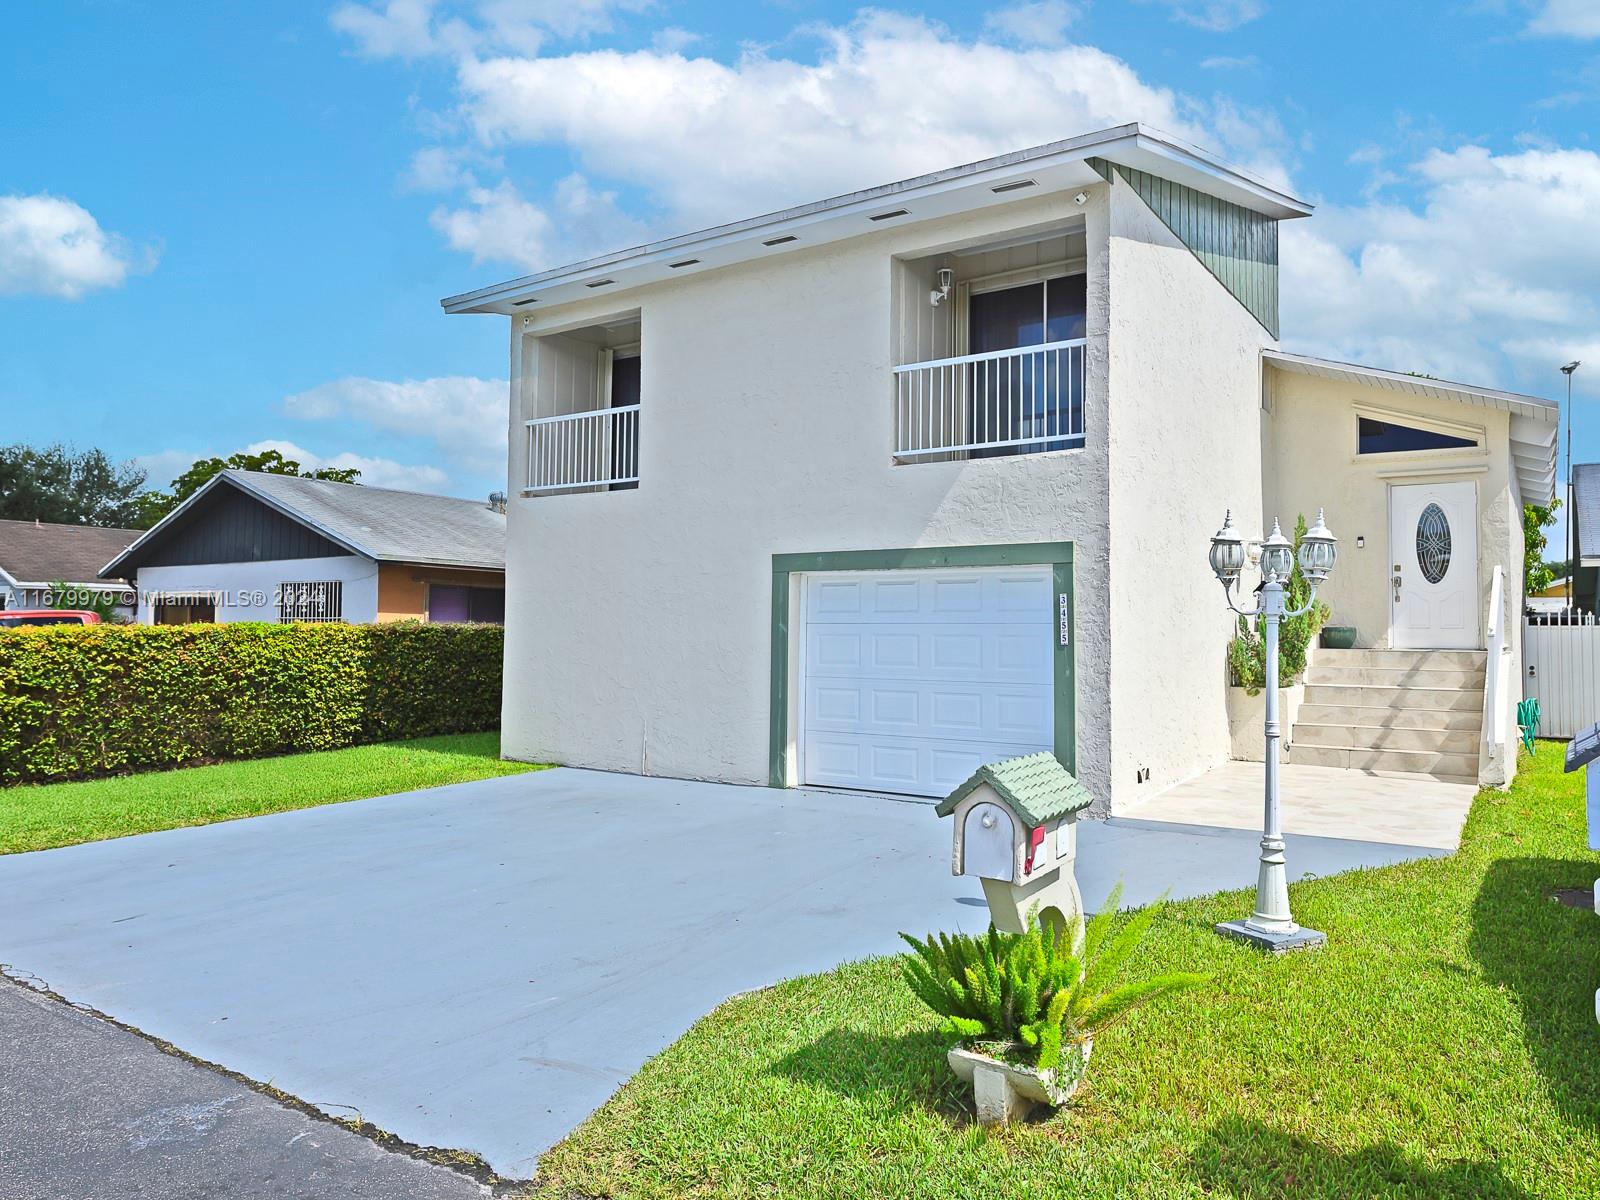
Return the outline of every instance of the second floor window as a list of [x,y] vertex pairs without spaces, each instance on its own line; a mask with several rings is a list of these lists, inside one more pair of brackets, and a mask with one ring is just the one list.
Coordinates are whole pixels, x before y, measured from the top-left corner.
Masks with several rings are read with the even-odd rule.
[[[994,457],[1069,448],[1082,444],[1082,371],[1071,369],[1071,357],[1052,352],[975,362],[968,367],[968,440],[983,447],[971,451],[972,457]],[[968,306],[968,350],[976,356],[1035,346],[1048,346],[1086,336],[1086,275],[1074,273],[1016,286],[972,291]],[[981,446],[996,441],[1013,444]]]

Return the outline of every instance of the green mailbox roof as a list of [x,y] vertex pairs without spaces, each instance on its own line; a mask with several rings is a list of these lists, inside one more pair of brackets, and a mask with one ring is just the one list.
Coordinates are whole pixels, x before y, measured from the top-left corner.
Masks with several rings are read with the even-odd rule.
[[940,817],[950,815],[961,801],[980,785],[986,783],[1033,828],[1048,821],[1084,810],[1093,803],[1093,795],[1049,752],[1040,752],[982,766],[938,805],[936,811]]

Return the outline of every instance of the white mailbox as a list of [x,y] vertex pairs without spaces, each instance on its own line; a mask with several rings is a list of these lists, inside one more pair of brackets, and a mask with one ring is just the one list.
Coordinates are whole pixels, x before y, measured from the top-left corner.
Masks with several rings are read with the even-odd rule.
[[1092,803],[1092,795],[1050,753],[1039,753],[985,765],[938,805],[937,815],[954,817],[952,860],[953,874],[979,877],[995,928],[1008,932],[1022,932],[1030,910],[1036,910],[1039,921],[1073,923],[1082,915],[1082,902],[1075,876],[1076,820]]

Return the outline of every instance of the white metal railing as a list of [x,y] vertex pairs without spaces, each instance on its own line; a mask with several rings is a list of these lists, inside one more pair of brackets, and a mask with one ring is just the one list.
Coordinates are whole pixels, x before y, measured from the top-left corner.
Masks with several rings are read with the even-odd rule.
[[526,421],[528,466],[525,493],[539,493],[591,487],[634,484],[638,482],[638,450],[639,404],[534,419]]
[[1506,742],[1507,678],[1511,646],[1506,635],[1505,573],[1502,565],[1496,565],[1493,570],[1486,625],[1487,657],[1485,679],[1483,724],[1484,739],[1490,748],[1491,755],[1497,756],[1504,752]]
[[1019,453],[1080,447],[1084,444],[1084,339],[1072,339],[1000,351],[947,358],[895,367],[895,456],[912,459],[937,455],[984,456],[988,453]]

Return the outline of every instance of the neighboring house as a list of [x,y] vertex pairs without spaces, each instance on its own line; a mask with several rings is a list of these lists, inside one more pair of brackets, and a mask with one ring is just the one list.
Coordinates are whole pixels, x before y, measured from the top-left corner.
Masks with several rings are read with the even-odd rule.
[[100,578],[98,569],[141,536],[143,531],[28,521],[0,520],[0,610],[61,606],[51,592],[56,584],[67,583],[68,599],[80,607],[89,593],[112,597],[122,615],[132,616],[130,582],[122,577]]
[[1575,561],[1573,575],[1573,606],[1587,613],[1596,612],[1597,586],[1600,582],[1600,463],[1574,464],[1572,471],[1571,507],[1572,537]]
[[[1509,614],[1521,612],[1521,501],[1552,495],[1556,405],[1541,399],[1283,352],[1278,349],[1278,223],[1310,214],[1311,206],[1162,134],[1131,124],[560,267],[444,300],[445,311],[511,317],[511,417],[505,751],[514,757],[655,774],[943,796],[982,761],[1050,749],[1106,804],[1119,806],[1212,767],[1230,754],[1224,650],[1235,627],[1206,558],[1226,509],[1247,533],[1324,507],[1341,544],[1338,567],[1322,595],[1365,647],[1410,647],[1422,653],[1345,659],[1292,751],[1297,760],[1495,778],[1508,745],[1480,746],[1490,591],[1502,567]],[[1395,686],[1416,672],[1449,696]]]
[[104,567],[101,575],[137,578],[140,623],[339,621],[365,623],[402,620],[503,622],[505,517],[497,504],[284,475],[224,470]]

